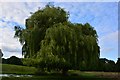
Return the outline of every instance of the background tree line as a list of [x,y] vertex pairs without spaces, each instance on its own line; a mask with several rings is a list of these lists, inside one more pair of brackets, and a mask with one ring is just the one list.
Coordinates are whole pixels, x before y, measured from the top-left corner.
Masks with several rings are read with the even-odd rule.
[[22,59],[15,56],[10,56],[12,57],[5,59],[6,58],[2,58],[2,64],[10,64],[19,65],[23,65]]

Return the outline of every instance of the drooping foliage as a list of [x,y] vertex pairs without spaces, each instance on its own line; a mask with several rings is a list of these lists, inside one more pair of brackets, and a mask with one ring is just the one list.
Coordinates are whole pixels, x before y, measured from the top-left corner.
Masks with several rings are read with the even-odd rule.
[[[52,27],[47,29],[45,37],[42,41],[41,43],[41,47],[40,51],[38,55],[55,55],[59,57],[57,58],[64,58],[65,60],[66,61],[74,67],[72,68],[79,69],[80,66],[83,65],[83,62],[86,66],[90,66],[91,64],[95,64],[99,58],[99,48],[97,44],[97,41],[96,34],[92,33],[86,34],[83,32],[82,33],[82,29],[84,29],[84,25],[86,28],[86,23],[85,25],[67,24],[57,24]],[[94,31],[94,29],[91,29],[93,28],[89,26],[90,32]]]
[[27,19],[26,20],[26,29],[24,30],[19,27],[15,27],[16,32],[15,35],[16,36],[18,36],[21,43],[25,43],[23,45],[23,53],[25,57],[32,57],[40,48],[40,44],[41,40],[43,40],[45,35],[46,29],[50,27],[55,24],[60,23],[66,22],[68,18],[68,16],[66,12],[62,9],[60,7],[54,8],[56,7],[52,7],[47,5],[46,8],[37,11],[33,14]]
[[15,37],[18,37],[23,46],[22,49],[23,54],[26,60],[24,61],[29,62],[26,64],[37,66],[35,67],[42,68],[42,70],[43,70],[47,68],[48,70],[53,69],[61,70],[65,71],[71,68],[74,69],[79,69],[83,67],[88,67],[89,70],[92,67],[95,67],[97,62],[99,58],[99,52],[100,54],[98,43],[97,37],[98,38],[96,31],[89,23],[83,24],[74,24],[68,21],[68,13],[65,12],[64,9],[63,9],[59,7],[49,6],[48,5],[43,9],[39,10],[31,15],[26,21],[26,27],[27,28],[23,29],[17,26],[15,28]]

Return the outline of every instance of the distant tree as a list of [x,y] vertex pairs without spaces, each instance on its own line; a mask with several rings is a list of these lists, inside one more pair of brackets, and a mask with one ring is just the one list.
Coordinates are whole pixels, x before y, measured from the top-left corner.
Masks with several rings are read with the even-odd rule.
[[19,65],[23,65],[23,64],[20,58],[19,58],[15,56],[11,56],[11,57],[7,59],[7,63],[10,64]]
[[2,58],[2,64],[8,64],[8,60],[4,58]]
[[111,60],[109,60],[105,58],[101,58],[99,61],[99,65],[98,70],[103,71],[109,72],[113,72],[116,71],[115,62]]
[[115,72],[115,62],[111,60],[110,59],[106,65],[107,69],[106,67],[106,71],[111,72]]
[[98,70],[103,71],[105,71],[105,67],[106,69],[105,64],[106,64],[108,60],[105,58],[100,58],[99,61],[99,65]]
[[3,54],[0,48],[0,64],[2,62],[2,58]]
[[3,55],[3,53],[1,49],[0,50],[0,59]]
[[120,72],[120,58],[118,58],[116,65],[117,72]]

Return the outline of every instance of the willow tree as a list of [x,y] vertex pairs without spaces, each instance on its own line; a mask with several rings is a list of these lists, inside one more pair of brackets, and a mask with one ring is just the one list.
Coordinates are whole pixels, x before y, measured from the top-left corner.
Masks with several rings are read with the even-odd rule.
[[15,27],[15,37],[18,37],[20,41],[23,46],[22,50],[26,60],[27,64],[29,64],[37,67],[38,68],[42,68],[42,70],[46,69],[51,70],[49,69],[54,69],[66,71],[69,69],[79,69],[83,67],[90,66],[91,69],[91,64],[94,66],[93,64],[96,64],[99,58],[99,49],[96,30],[89,24],[87,23],[83,25],[84,24],[74,24],[69,21],[68,20],[68,13],[65,12],[63,8],[51,6],[46,6],[46,7],[42,9],[37,11],[30,16],[26,21],[26,27],[27,28],[23,29],[19,27]]
[[38,52],[41,47],[40,48],[40,43],[42,39],[43,41],[45,34],[45,33],[47,29],[48,28],[54,25],[54,24],[67,22],[68,18],[68,13],[65,12],[62,8],[58,7],[57,7],[46,5],[46,7],[42,9],[37,11],[31,15],[27,20],[26,18],[26,28],[24,29],[18,26],[15,26],[15,37],[18,37],[21,44],[23,45],[22,50],[24,57],[29,58],[33,57],[33,56],[35,57],[37,52]]
[[[95,31],[88,23],[84,25],[80,24],[63,24],[59,23],[61,24],[57,24],[52,27],[47,29],[45,37],[42,41],[41,43],[41,45],[42,43],[41,48],[38,54],[39,57],[37,58],[44,57],[51,55],[57,56],[59,60],[60,59],[62,58],[64,59],[66,63],[70,64],[71,65],[67,65],[72,67],[72,69],[79,69],[82,67],[80,66],[87,65],[85,66],[89,67],[88,69],[92,68],[90,67],[95,67],[95,65],[93,64],[97,64],[97,62],[99,59],[99,47],[97,41],[97,35]],[[88,29],[88,34],[84,33],[84,28]],[[90,65],[94,65],[94,66],[92,66]]]

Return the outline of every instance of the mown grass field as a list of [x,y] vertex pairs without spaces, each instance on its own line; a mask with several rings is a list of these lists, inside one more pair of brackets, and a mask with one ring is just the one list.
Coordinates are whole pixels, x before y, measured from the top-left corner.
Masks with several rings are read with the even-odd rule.
[[[49,74],[37,76],[34,75],[37,69],[33,67],[21,66],[7,64],[3,64],[2,67],[2,73],[5,74],[31,74],[35,76],[30,77],[24,76],[26,77],[16,77],[12,76],[8,77],[2,77],[2,80],[120,80],[119,78],[115,78],[117,77],[117,73],[109,72],[105,73],[107,72],[83,72],[76,70],[77,71],[73,70],[69,70],[68,73],[68,74],[69,75],[65,76],[58,74],[54,73],[56,74],[51,74],[51,75]],[[111,77],[112,76],[114,77]]]
[[[35,74],[35,72],[37,69],[33,67],[22,66],[14,65],[6,64],[2,64],[2,73],[5,74]],[[1,64],[0,63],[0,65],[1,65]]]
[[20,78],[16,77],[3,77],[2,80],[114,80],[116,79],[106,78],[91,78],[93,77],[89,78],[77,76],[36,76],[34,77],[18,77]]

